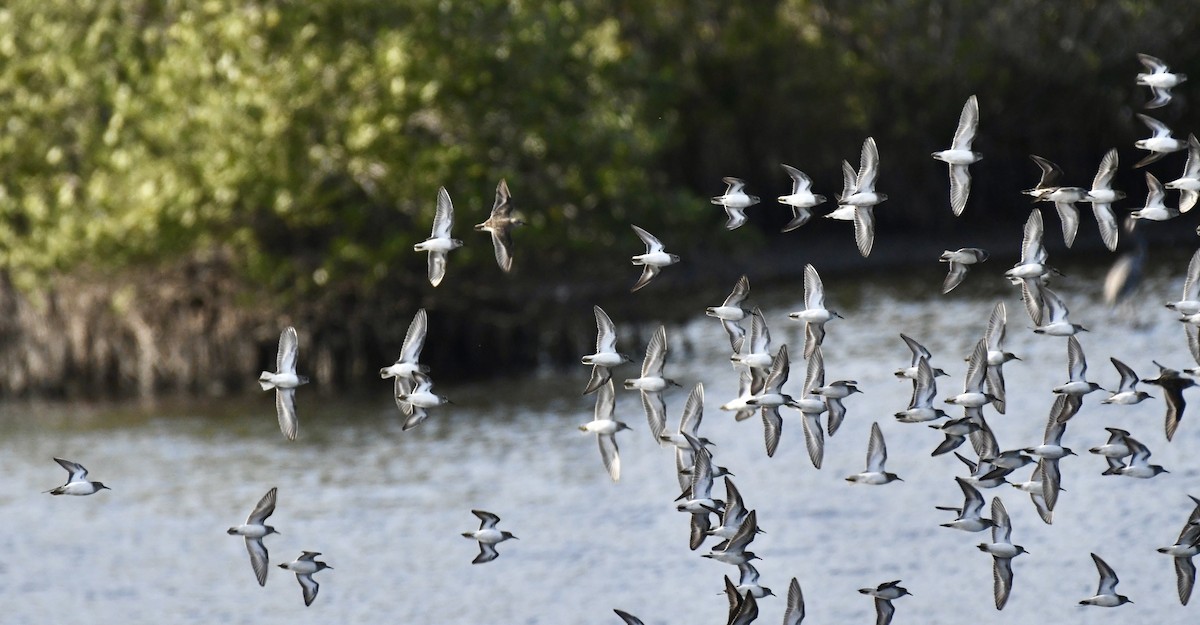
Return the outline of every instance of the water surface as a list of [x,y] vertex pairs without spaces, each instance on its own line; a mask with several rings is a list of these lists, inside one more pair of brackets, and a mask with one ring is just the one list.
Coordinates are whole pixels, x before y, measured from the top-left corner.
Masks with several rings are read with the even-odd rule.
[[[648,624],[724,622],[721,576],[737,570],[688,550],[688,516],[672,509],[678,490],[671,452],[651,441],[637,394],[619,391],[617,413],[635,429],[620,434],[623,480],[613,485],[602,468],[595,440],[575,428],[592,417],[593,398],[579,396],[589,371],[582,367],[470,385],[436,377],[436,389],[456,402],[405,434],[385,380],[373,394],[325,400],[310,388],[299,390],[300,439],[291,444],[280,437],[268,393],[215,402],[172,402],[153,405],[7,404],[0,408],[1,519],[0,599],[7,623],[91,622],[158,623],[617,623],[613,607],[636,614]],[[890,373],[909,359],[899,331],[922,340],[952,377],[939,379],[939,398],[959,392],[968,354],[996,300],[1008,303],[1010,349],[1024,360],[1008,364],[1008,415],[986,414],[1003,448],[1039,444],[1053,397],[1049,389],[1066,380],[1066,339],[1033,335],[1015,289],[996,277],[1002,267],[986,265],[949,297],[933,297],[942,277],[933,270],[900,277],[827,276],[828,304],[847,318],[830,323],[824,352],[828,380],[855,378],[866,393],[849,398],[847,422],[827,446],[823,470],[810,466],[796,413],[786,413],[783,439],[775,458],[765,458],[760,421],[737,422],[716,407],[735,396],[737,380],[720,324],[699,314],[686,325],[669,327],[668,374],[685,385],[667,394],[669,420],[675,424],[690,386],[705,383],[704,434],[715,441],[715,461],[727,467],[766,532],[753,542],[764,584],[785,595],[790,577],[800,578],[812,623],[873,623],[873,604],[855,589],[899,578],[915,595],[897,601],[896,623],[1187,622],[1197,609],[1179,606],[1172,563],[1153,549],[1173,543],[1192,505],[1186,494],[1200,494],[1200,417],[1188,414],[1172,444],[1164,439],[1162,399],[1131,407],[1101,406],[1095,393],[1069,426],[1065,443],[1084,455],[1063,461],[1064,488],[1052,526],[1041,523],[1026,495],[1008,487],[983,492],[1001,496],[1014,522],[1013,539],[1031,553],[1016,560],[1013,596],[1002,613],[992,606],[991,558],[974,547],[991,537],[937,527],[954,516],[933,507],[962,503],[954,478],[963,468],[953,456],[929,457],[941,435],[921,425],[896,423],[891,414],[906,407],[911,386]],[[1151,359],[1179,368],[1193,365],[1180,325],[1160,302],[1177,298],[1187,258],[1161,261],[1129,308],[1111,313],[1099,301],[1100,268],[1077,267],[1055,286],[1076,319],[1093,331],[1081,335],[1091,379],[1115,388],[1114,355],[1148,378],[1156,373]],[[225,535],[272,485],[280,489],[273,523],[283,534],[266,538],[273,564],[290,560],[302,550],[320,551],[335,570],[318,573],[320,595],[307,609],[294,576],[273,566],[265,589],[256,585],[241,538]],[[1148,481],[1102,476],[1103,460],[1084,451],[1106,440],[1105,425],[1130,429],[1171,472]],[[766,313],[776,346],[787,342],[796,360],[787,390],[799,394],[803,330],[785,314],[802,306],[799,284],[752,295]],[[899,482],[880,487],[854,486],[842,478],[862,469],[871,422],[880,421]],[[472,566],[478,547],[458,534],[478,527],[471,508],[493,511],[520,540],[502,543],[498,561]],[[1097,586],[1092,550],[1112,564],[1134,604],[1111,610],[1077,607]],[[66,476],[51,457],[78,460],[114,489],[85,499],[45,495]],[[621,349],[639,355],[650,328],[620,327]],[[785,601],[769,597],[760,602],[760,622],[779,622]],[[728,286],[713,287],[712,304],[720,302]],[[635,376],[633,365],[617,370],[616,379]]]

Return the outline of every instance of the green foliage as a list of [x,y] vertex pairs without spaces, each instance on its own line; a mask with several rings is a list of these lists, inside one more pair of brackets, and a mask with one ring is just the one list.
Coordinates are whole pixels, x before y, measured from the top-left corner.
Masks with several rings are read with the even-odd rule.
[[493,263],[487,238],[468,232],[471,224],[484,220],[498,178],[506,177],[530,226],[520,233],[522,252],[560,263],[589,248],[598,231],[611,232],[634,214],[654,213],[655,224],[689,219],[672,194],[662,193],[652,165],[670,126],[644,122],[638,64],[630,63],[618,22],[604,15],[602,3],[440,2],[422,0],[402,4],[331,0],[305,3],[220,1],[30,0],[0,8],[0,117],[8,121],[0,138],[0,264],[25,277],[87,263],[111,266],[175,256],[219,243],[232,246],[252,274],[278,290],[337,280],[357,289],[397,271],[423,271],[424,261],[410,246],[428,235],[437,186],[445,185],[457,203],[456,237],[480,237],[455,255],[455,263]]

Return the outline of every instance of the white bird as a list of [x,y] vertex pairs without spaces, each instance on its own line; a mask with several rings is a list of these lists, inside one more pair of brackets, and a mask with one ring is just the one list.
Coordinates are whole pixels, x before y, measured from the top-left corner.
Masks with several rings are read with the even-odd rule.
[[63,495],[84,496],[93,494],[104,489],[111,489],[100,482],[87,481],[88,470],[80,464],[60,458],[55,457],[54,460],[69,473],[68,479],[63,485],[44,492],[54,495]]
[[[900,336],[911,351],[911,365],[907,368],[901,368],[894,371],[894,375],[899,378],[915,379],[918,375],[918,365],[920,360],[930,360],[932,356],[928,349],[912,338],[900,332]],[[949,376],[944,370],[931,366],[931,371],[935,377]]]
[[769,369],[774,358],[770,348],[770,334],[763,314],[759,308],[755,307],[751,314],[751,328],[748,337],[741,340],[735,347],[735,353],[729,358],[735,366],[742,366],[752,370],[765,372]]
[[991,504],[992,530],[992,542],[978,544],[979,549],[993,556],[994,597],[996,610],[1000,610],[1004,608],[1011,591],[1013,578],[1012,559],[1021,554],[1027,553],[1023,547],[1011,544],[1011,522],[1002,502],[998,497],[994,497]]
[[616,345],[617,339],[614,324],[605,311],[598,306],[593,307],[597,328],[597,335],[595,353],[581,357],[582,364],[589,365],[593,367],[590,379],[583,393],[585,395],[594,392],[611,379],[610,368],[632,361],[630,357],[616,351]]
[[1179,190],[1180,194],[1179,211],[1185,213],[1192,209],[1200,198],[1200,143],[1194,134],[1189,134],[1187,146],[1187,157],[1183,173],[1180,177],[1164,184],[1165,188]]
[[[708,535],[724,538],[731,538],[735,535],[750,512],[745,506],[742,496],[728,475],[723,480],[726,494],[723,508],[720,517],[720,524],[716,527],[709,530]],[[755,570],[753,577],[756,581],[759,578]],[[743,572],[743,577],[747,576],[747,572]]]
[[1112,208],[1112,203],[1125,197],[1125,193],[1117,190],[1112,189],[1112,181],[1118,166],[1118,153],[1114,147],[1106,153],[1101,162],[1091,185],[1091,189],[1087,191],[1087,201],[1091,203],[1103,242],[1110,251],[1115,251],[1117,247],[1119,231],[1114,212]]
[[978,532],[993,526],[993,520],[981,516],[984,504],[984,500],[980,492],[961,477],[954,477],[964,495],[964,502],[961,508],[938,506],[936,509],[958,511],[958,516],[954,521],[941,524],[941,526],[970,532]]
[[810,264],[805,266],[804,299],[805,309],[789,313],[790,318],[805,321],[805,342],[804,357],[809,358],[816,349],[822,344],[825,334],[824,324],[834,318],[843,318],[837,312],[826,309],[824,301],[824,289],[822,280],[814,267]]
[[277,488],[273,487],[261,498],[246,520],[244,524],[232,527],[227,530],[228,535],[239,535],[244,537],[253,570],[260,586],[265,586],[268,570],[268,552],[263,543],[262,538],[273,533],[278,533],[274,527],[265,524],[266,519],[272,515],[275,509],[276,503]]
[[1102,404],[1131,405],[1139,403],[1144,400],[1153,397],[1147,393],[1136,389],[1139,379],[1136,373],[1127,365],[1114,357],[1110,357],[1111,362],[1117,370],[1121,378],[1118,390],[1107,398],[1101,401]]
[[761,598],[767,596],[774,596],[773,591],[769,588],[761,586],[759,582],[760,578],[760,574],[756,568],[748,561],[741,564],[737,565],[739,570],[739,582],[736,587],[739,593],[752,595],[756,598]]
[[985,378],[987,363],[987,344],[986,339],[979,339],[968,361],[968,367],[964,383],[964,389],[962,393],[945,399],[946,403],[962,406],[966,408],[979,408],[995,399],[991,394],[984,391]]
[[825,196],[811,193],[812,180],[805,174],[792,166],[781,164],[792,180],[793,184],[791,194],[777,197],[777,202],[791,207],[794,217],[783,227],[782,232],[789,232],[806,224],[812,217],[811,208],[826,201]]
[[305,605],[309,606],[315,600],[320,586],[312,579],[312,575],[321,570],[334,568],[325,563],[315,559],[321,553],[304,551],[297,559],[289,563],[281,564],[276,566],[294,572],[302,589]]
[[668,433],[664,432],[659,437],[660,442],[673,444],[676,448],[684,450],[693,450],[692,441],[700,442],[703,447],[712,444],[709,440],[700,436],[698,430],[703,418],[704,396],[703,383],[697,383],[689,394],[685,403],[678,428],[675,432]]
[[279,341],[276,362],[276,373],[264,371],[260,374],[259,380],[262,390],[276,389],[276,400],[277,416],[281,431],[288,440],[295,440],[298,428],[298,422],[294,403],[295,389],[299,386],[310,382],[308,377],[297,375],[296,368],[298,353],[298,337],[294,327],[289,326],[282,331]]
[[[429,367],[418,363],[426,336],[428,324],[426,310],[423,308],[418,310],[410,324],[400,351],[400,355],[394,364],[380,369],[380,375],[381,379],[394,378],[394,397],[409,393],[413,390],[415,382],[413,378],[413,373],[429,374]],[[397,402],[398,407],[407,415],[411,415],[411,405],[403,402]]]
[[1046,263],[1048,255],[1043,244],[1044,230],[1044,223],[1040,210],[1035,208],[1030,214],[1025,224],[1020,261],[1004,274],[1014,284],[1024,284],[1025,281],[1039,279],[1053,271]]
[[807,451],[814,468],[820,469],[823,463],[824,447],[824,433],[820,424],[819,416],[828,410],[827,401],[822,397],[813,393],[814,389],[824,386],[824,368],[822,350],[818,347],[808,359],[806,377],[801,397],[787,405],[801,411],[803,428]]
[[666,333],[665,326],[660,326],[652,336],[648,345],[639,378],[624,380],[624,389],[640,391],[643,406],[646,414],[653,439],[657,442],[665,427],[665,404],[661,395],[662,391],[671,386],[680,386],[673,380],[663,377],[667,350]]
[[873,137],[868,137],[863,144],[860,160],[860,165],[853,188],[839,199],[839,208],[852,207],[856,243],[862,256],[867,257],[871,251],[875,234],[875,220],[873,214],[873,207],[887,199],[887,195],[875,191],[879,165],[879,156],[877,147]]
[[1170,102],[1172,98],[1170,89],[1186,81],[1186,74],[1170,72],[1168,67],[1161,59],[1139,52],[1138,59],[1149,73],[1138,73],[1136,77],[1136,84],[1150,87],[1154,97],[1145,106],[1148,110],[1164,106]]
[[1079,602],[1080,605],[1090,605],[1102,607],[1113,607],[1132,602],[1128,597],[1116,593],[1115,589],[1119,580],[1114,570],[1102,559],[1094,553],[1090,553],[1092,558],[1098,570],[1099,578],[1099,585],[1095,595]]
[[1043,493],[1044,482],[1043,462],[1039,460],[1034,469],[1028,481],[1024,482],[1015,482],[1011,483],[1012,486],[1029,494],[1037,512],[1045,524],[1052,524],[1052,512],[1046,503]]
[[637,283],[632,287],[631,292],[636,292],[645,286],[661,271],[662,267],[677,263],[681,259],[678,255],[666,253],[660,240],[636,225],[630,225],[646,246],[646,252],[632,257],[632,264],[644,266],[643,271]]
[[1068,317],[1069,311],[1061,299],[1050,288],[1040,287],[1033,288],[1034,282],[1028,281],[1032,295],[1040,298],[1042,316],[1035,321],[1038,325],[1033,329],[1034,333],[1055,336],[1071,336],[1082,331],[1088,331],[1082,325],[1071,323]]
[[942,289],[943,294],[948,293],[959,285],[964,280],[970,265],[985,262],[989,256],[988,251],[978,248],[962,248],[955,251],[945,250],[938,261],[949,263],[948,273],[944,281]]
[[497,263],[503,271],[508,272],[512,269],[512,248],[511,229],[517,226],[524,225],[523,221],[512,216],[511,196],[505,180],[501,179],[496,188],[495,201],[488,218],[483,222],[474,226],[475,231],[482,231],[490,233]]
[[1114,474],[1143,479],[1148,479],[1168,471],[1160,465],[1149,464],[1150,450],[1144,444],[1127,435],[1124,439],[1131,453],[1128,462],[1121,466],[1112,466],[1103,473],[1107,475]]
[[756,511],[751,510],[742,522],[734,536],[713,547],[708,554],[702,554],[702,557],[737,566],[758,558],[755,553],[745,550],[759,532],[756,520]]
[[745,336],[745,331],[738,323],[748,315],[750,311],[742,307],[742,303],[746,300],[750,292],[748,277],[743,274],[735,284],[733,289],[720,306],[706,307],[706,315],[717,318],[721,321],[730,341],[731,347],[735,346],[737,340]]
[[603,464],[613,482],[619,481],[621,466],[615,434],[623,429],[630,429],[628,425],[614,419],[615,401],[615,393],[612,381],[608,380],[601,386],[597,395],[593,420],[578,427],[583,432],[596,434]]
[[1125,441],[1131,435],[1128,431],[1118,428],[1108,427],[1104,429],[1111,434],[1105,444],[1095,447],[1090,448],[1088,452],[1105,457],[1110,463],[1110,468],[1117,468],[1124,464],[1115,461],[1129,456],[1134,452]]
[[937,391],[934,373],[926,358],[920,357],[917,364],[917,374],[913,384],[913,392],[907,409],[894,414],[899,421],[907,423],[917,423],[949,417],[946,413],[940,409],[933,406]]
[[747,402],[755,398],[761,391],[762,385],[765,381],[765,376],[757,381],[749,368],[744,368],[740,374],[739,379],[739,392],[736,398],[720,406],[720,410],[735,411],[735,420],[743,421],[751,417],[760,409]]
[[1182,605],[1187,605],[1195,583],[1196,573],[1196,568],[1192,558],[1200,553],[1200,499],[1188,495],[1196,505],[1193,510],[1175,542],[1169,547],[1158,548],[1157,552],[1172,556],[1177,578],[1177,591]]
[[860,593],[874,597],[876,612],[876,625],[889,625],[893,617],[895,609],[891,601],[910,594],[907,589],[899,586],[900,579],[882,584],[874,588],[865,588],[859,589]]
[[1151,172],[1146,172],[1146,177],[1148,192],[1145,205],[1131,212],[1129,217],[1154,221],[1165,221],[1181,215],[1179,209],[1175,207],[1165,206],[1165,191],[1159,180]]
[[395,397],[398,404],[406,404],[409,408],[404,409],[405,413],[409,415],[402,426],[402,431],[407,431],[417,426],[428,417],[427,409],[434,408],[450,403],[447,397],[433,393],[432,389],[433,383],[430,377],[420,372],[413,373],[414,387],[410,392],[400,394]]
[[982,159],[982,154],[971,150],[972,143],[976,133],[979,115],[976,95],[972,95],[967,100],[963,107],[950,149],[932,153],[933,158],[948,163],[950,184],[950,202],[953,213],[957,216],[962,214],[969,195],[971,179],[968,166]]
[[1200,312],[1200,248],[1192,256],[1187,269],[1187,273],[1185,277],[1181,299],[1175,302],[1167,302],[1166,307],[1185,316],[1195,315]]
[[1042,171],[1042,176],[1036,188],[1022,192],[1032,196],[1035,202],[1040,201],[1053,202],[1060,218],[1065,245],[1071,248],[1078,229],[1079,217],[1075,202],[1088,201],[1090,197],[1087,190],[1080,187],[1070,186],[1062,186],[1055,184],[1062,176],[1062,170],[1058,165],[1040,156],[1030,155]]
[[788,379],[790,368],[787,346],[783,344],[778,351],[760,392],[753,397],[746,400],[747,405],[762,407],[762,418],[764,426],[764,437],[768,458],[773,456],[780,439],[782,428],[782,419],[779,413],[779,406],[789,405],[793,402],[793,398],[782,391],[782,387]]
[[414,250],[428,252],[428,277],[432,286],[437,287],[445,276],[447,253],[462,246],[462,241],[451,237],[451,230],[453,223],[453,205],[445,187],[439,187],[436,210],[430,237],[424,241],[414,245]]
[[1068,399],[1067,395],[1059,395],[1049,414],[1042,444],[1021,450],[1026,453],[1039,457],[1043,482],[1041,493],[1049,510],[1053,511],[1061,488],[1061,475],[1058,462],[1063,457],[1076,454],[1070,449],[1062,445],[1062,438],[1065,433],[1067,421],[1071,415],[1062,415],[1063,405]]
[[827,421],[827,431],[830,436],[834,436],[844,420],[846,409],[841,401],[854,393],[862,393],[857,387],[858,382],[851,380],[838,380],[828,384],[813,388],[809,391],[813,394],[824,398],[828,412]]
[[728,216],[727,229],[732,230],[741,226],[748,220],[743,210],[760,202],[760,197],[749,195],[744,191],[745,181],[734,177],[726,177],[721,180],[727,185],[726,193],[711,198],[711,204],[723,206]]
[[496,559],[499,555],[495,545],[508,539],[518,539],[511,532],[495,529],[501,518],[492,513],[481,510],[471,510],[472,514],[479,518],[481,522],[479,529],[475,531],[460,533],[464,537],[477,541],[481,552],[473,559],[472,564],[486,563]]
[[877,422],[873,422],[871,430],[867,452],[866,471],[849,476],[845,480],[855,483],[873,485],[886,484],[901,479],[896,474],[885,471],[884,466],[887,459],[887,452],[884,438]]
[[1097,383],[1089,382],[1085,379],[1087,368],[1086,358],[1078,339],[1073,335],[1068,337],[1067,346],[1069,381],[1052,389],[1054,393],[1080,397],[1097,390],[1104,390]]
[[689,548],[695,551],[703,542],[711,528],[710,513],[719,513],[723,503],[712,498],[712,484],[713,480],[712,461],[710,452],[698,443],[694,451],[694,461],[687,498],[676,505],[678,511],[691,513]]
[[994,396],[992,404],[1000,414],[1004,414],[1006,407],[1005,399],[1006,395],[1003,365],[1011,360],[1021,360],[1014,354],[1004,350],[1003,344],[1006,334],[1006,307],[1004,302],[997,302],[994,307],[989,319],[984,338],[987,344],[987,361],[986,382],[988,392]]
[[1139,168],[1157,161],[1172,152],[1183,150],[1187,146],[1185,141],[1173,138],[1171,131],[1165,124],[1158,120],[1140,113],[1136,116],[1149,128],[1152,134],[1149,138],[1136,140],[1135,147],[1139,149],[1149,150],[1149,154],[1135,164],[1133,168]]

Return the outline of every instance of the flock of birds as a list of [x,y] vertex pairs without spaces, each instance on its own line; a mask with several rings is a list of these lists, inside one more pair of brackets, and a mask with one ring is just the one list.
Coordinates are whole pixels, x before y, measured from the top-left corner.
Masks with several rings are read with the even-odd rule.
[[[1087,329],[1069,319],[1068,307],[1047,284],[1055,274],[1043,244],[1044,225],[1040,209],[1033,208],[1025,225],[1020,261],[1004,275],[1018,288],[1036,334],[1066,338],[1067,381],[1050,389],[1055,396],[1041,444],[1004,450],[986,421],[984,406],[1006,413],[1004,364],[1020,357],[1004,349],[1008,313],[1003,302],[996,304],[983,334],[970,354],[962,391],[942,400],[964,411],[955,419],[937,405],[937,378],[949,375],[932,364],[933,355],[913,337],[900,334],[912,358],[894,374],[913,383],[908,407],[895,413],[897,423],[929,425],[944,437],[930,455],[953,453],[967,469],[954,479],[964,495],[960,506],[938,506],[957,515],[941,526],[965,532],[991,531],[991,540],[977,546],[993,557],[995,607],[1003,610],[1013,587],[1012,560],[1027,551],[1012,542],[1012,525],[1002,499],[993,497],[986,517],[984,491],[1007,483],[1029,494],[1040,518],[1049,525],[1061,491],[1060,461],[1077,453],[1062,444],[1068,423],[1082,408],[1085,396],[1103,388],[1088,379],[1085,353],[1077,335]],[[861,391],[852,379],[826,383],[823,350],[827,325],[842,316],[826,307],[823,281],[813,265],[804,267],[804,308],[787,315],[804,326],[805,378],[797,396],[784,392],[791,371],[788,345],[773,346],[763,310],[747,306],[751,283],[742,275],[724,301],[705,312],[720,321],[731,347],[730,360],[739,375],[738,395],[719,406],[740,421],[760,416],[766,456],[775,456],[781,440],[784,407],[798,412],[811,465],[822,468],[826,436],[834,436],[848,413],[845,402]],[[653,440],[674,451],[680,493],[675,507],[689,518],[689,548],[696,551],[711,537],[720,540],[702,556],[737,568],[737,582],[725,575],[729,625],[747,625],[758,617],[758,600],[775,594],[760,583],[750,545],[761,532],[757,512],[744,501],[726,468],[715,464],[711,442],[700,431],[705,401],[703,383],[691,387],[677,427],[668,427],[664,391],[681,385],[665,376],[668,351],[666,328],[660,325],[649,340],[638,376],[624,380],[624,389],[639,393]],[[595,396],[594,417],[578,429],[596,436],[604,469],[615,483],[622,468],[616,435],[630,427],[616,418],[613,370],[633,359],[618,351],[616,326],[603,309],[595,305],[596,351],[580,359],[593,370],[582,394]],[[1090,189],[1059,185],[1063,171],[1045,158],[1032,156],[1043,173],[1037,185],[1023,193],[1056,206],[1066,246],[1071,246],[1080,222],[1076,202],[1090,202],[1105,245],[1116,250],[1119,227],[1111,205],[1125,195],[1110,186],[1119,163],[1115,148],[1105,155]],[[1133,219],[1165,220],[1192,209],[1200,195],[1200,144],[1192,134],[1186,142],[1171,138],[1168,128],[1148,116],[1138,115],[1154,133],[1135,145],[1150,152],[1136,167],[1152,163],[1175,151],[1188,150],[1183,176],[1164,185],[1147,172],[1147,205],[1130,213]],[[419,310],[411,322],[396,362],[380,370],[381,379],[393,378],[393,397],[409,431],[450,400],[434,392],[429,368],[419,362],[429,325],[426,310]],[[875,239],[873,208],[888,198],[875,190],[880,155],[872,137],[863,142],[859,170],[843,160],[844,188],[828,218],[853,221],[858,252],[867,257]],[[1142,379],[1123,361],[1111,358],[1121,383],[1102,403],[1129,406],[1151,398],[1138,384],[1158,385],[1166,401],[1165,436],[1170,442],[1183,418],[1185,389],[1195,386],[1200,367],[1182,371],[1159,365],[1158,377]],[[299,340],[295,328],[287,327],[280,335],[275,371],[263,371],[258,380],[263,390],[274,390],[279,427],[289,441],[298,436],[295,391],[310,380],[297,372]],[[982,157],[971,149],[980,115],[975,95],[964,106],[951,147],[932,155],[949,166],[951,210],[959,216],[968,202],[971,180],[968,167]],[[1110,426],[1108,442],[1088,451],[1105,459],[1105,474],[1148,480],[1168,470],[1150,462],[1151,450],[1127,431]],[[258,585],[266,584],[269,558],[263,539],[278,532],[266,520],[275,512],[277,491],[273,487],[255,506],[244,523],[227,529],[230,535],[243,536]],[[428,279],[435,288],[445,277],[448,253],[463,244],[451,236],[453,206],[446,188],[439,188],[432,236],[414,247],[428,254]],[[1174,559],[1179,600],[1186,606],[1195,582],[1194,556],[1200,553],[1200,498],[1174,544],[1158,550]],[[513,261],[511,230],[522,223],[513,213],[508,185],[501,179],[489,219],[474,228],[491,234],[498,266],[509,272]],[[1180,315],[1189,349],[1200,366],[1200,249],[1189,264],[1181,299],[1166,306]],[[887,449],[883,431],[877,421],[871,425],[864,470],[845,479],[856,484],[879,486],[903,479],[886,469]],[[783,231],[801,228],[825,198],[812,192],[812,181],[800,170],[783,165],[793,182],[792,193],[777,198],[795,214]],[[1137,75],[1137,83],[1153,89],[1148,109],[1165,105],[1184,78],[1153,57],[1138,55],[1149,72]],[[631,260],[644,268],[632,291],[646,287],[663,268],[680,261],[655,236],[632,224],[647,250]],[[481,526],[462,535],[478,543],[477,565],[498,558],[497,544],[518,537],[498,527],[499,515],[472,509]],[[726,178],[727,192],[711,199],[727,211],[729,230],[747,223],[746,209],[760,202],[738,178]],[[296,574],[306,606],[314,603],[319,587],[312,575],[330,567],[311,550],[279,566]],[[1096,553],[1091,554],[1099,574],[1098,590],[1079,604],[1114,608],[1131,600],[1115,591],[1119,577]],[[969,266],[986,261],[989,253],[976,247],[944,252],[940,260],[949,264],[943,294],[963,282]],[[109,487],[88,480],[88,471],[77,462],[54,458],[70,474],[66,484],[46,492],[56,495],[92,495]],[[858,591],[874,599],[878,625],[888,625],[895,609],[892,602],[910,593],[896,580]],[[799,579],[792,578],[787,592],[784,625],[798,625],[806,613]],[[1165,188],[1181,192],[1178,207],[1164,205]],[[637,616],[614,610],[628,625],[641,624]],[[1031,467],[1029,479],[1015,482],[1014,471]],[[970,440],[974,460],[956,451]],[[721,479],[724,495],[717,499],[714,485]]]

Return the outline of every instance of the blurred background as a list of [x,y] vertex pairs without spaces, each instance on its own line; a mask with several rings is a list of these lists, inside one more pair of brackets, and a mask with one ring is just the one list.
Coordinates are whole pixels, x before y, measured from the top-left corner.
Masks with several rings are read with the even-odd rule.
[[[1115,185],[1129,194],[1117,212],[1141,206],[1146,184],[1132,143],[1148,133],[1136,117],[1150,92],[1134,84],[1139,51],[1161,57],[1177,72],[1194,69],[1200,56],[1190,1],[902,0],[887,2],[785,0],[737,3],[714,1],[262,1],[12,0],[0,10],[0,393],[6,396],[146,396],[176,392],[222,394],[250,389],[259,370],[272,365],[279,329],[293,323],[301,333],[301,370],[315,376],[317,393],[340,392],[374,382],[375,371],[394,360],[413,312],[426,306],[438,347],[425,355],[439,375],[463,379],[559,365],[591,351],[594,303],[622,322],[681,321],[722,300],[738,275],[750,272],[753,284],[797,288],[804,263],[816,262],[825,275],[933,267],[939,250],[974,245],[993,251],[992,272],[1016,256],[1029,201],[1019,193],[1039,178],[1029,153],[1060,163],[1067,184],[1088,185],[1105,150],[1119,148],[1122,167]],[[790,211],[773,200],[791,189],[780,162],[804,170],[832,202],[843,158],[855,164],[866,136],[875,137],[881,154],[879,233],[872,258],[858,257],[848,224],[819,221],[780,235]],[[981,115],[971,201],[958,220],[949,211],[946,167],[928,154],[949,146],[964,100],[977,93]],[[447,278],[437,290],[426,281],[425,256],[411,248],[429,234],[438,186],[446,186],[456,206],[455,235],[467,244],[450,254]],[[501,177],[528,225],[514,233],[516,266],[508,276],[497,269],[488,237],[469,228],[485,219]],[[628,258],[644,250],[628,224],[653,232],[685,260],[634,296],[627,293],[639,273]],[[762,201],[743,228],[728,233],[723,211],[707,199],[724,191],[722,176],[740,176]],[[1150,112],[1183,138],[1198,125],[1187,82],[1168,106]],[[1194,224],[1188,217],[1144,228],[1151,241],[1191,248]],[[1086,216],[1074,252],[1112,262]],[[1178,177],[1184,157],[1175,154],[1150,167],[1163,181]],[[1054,217],[1047,215],[1047,246],[1064,255]]]

